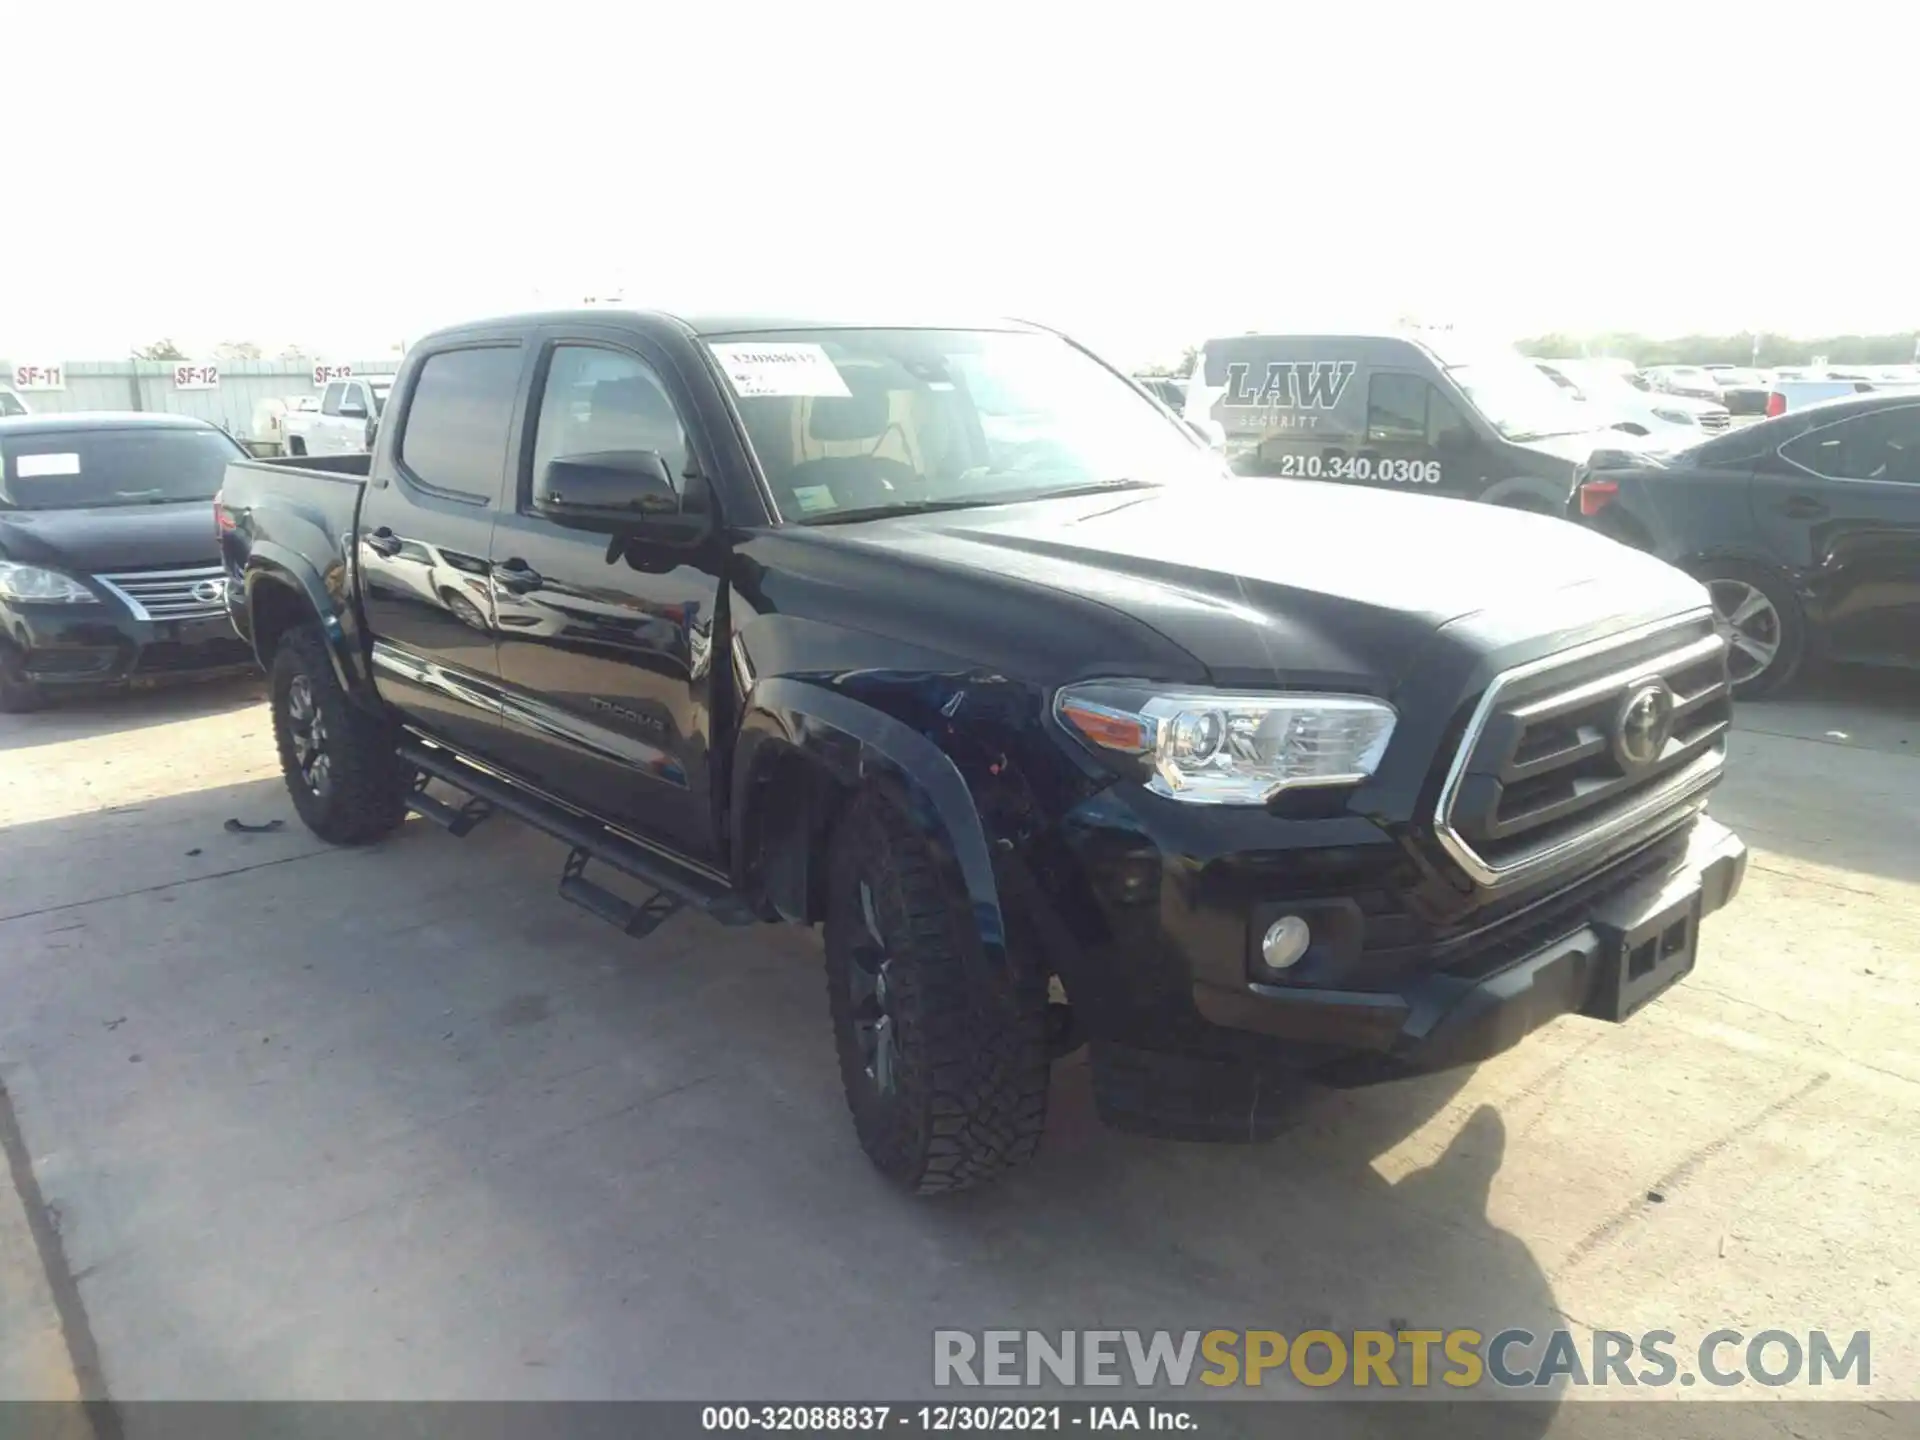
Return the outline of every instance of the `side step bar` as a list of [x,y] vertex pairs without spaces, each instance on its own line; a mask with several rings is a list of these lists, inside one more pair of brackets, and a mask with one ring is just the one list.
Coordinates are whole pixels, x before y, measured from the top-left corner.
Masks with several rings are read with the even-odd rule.
[[[561,895],[636,937],[647,934],[684,906],[727,925],[756,925],[761,920],[730,886],[643,847],[603,825],[515,787],[466,762],[452,752],[408,738],[401,743],[398,753],[406,764],[474,797],[468,805],[457,809],[415,790],[408,805],[437,823],[447,823],[416,802],[422,801],[459,821],[478,805],[511,814],[570,846],[560,885]],[[651,887],[657,893],[636,905],[584,876],[588,861],[597,860]],[[446,825],[453,834],[464,834],[480,821],[474,819],[458,830]]]
[[559,892],[562,897],[634,938],[644,938],[684,907],[679,897],[659,888],[638,905],[585,877],[584,871],[591,858],[587,851],[576,848],[570,852],[563,869]]
[[419,776],[406,801],[406,808],[444,829],[457,838],[463,837],[494,813],[494,806],[484,799],[474,798],[459,807],[452,806],[424,792],[428,777],[423,771]]

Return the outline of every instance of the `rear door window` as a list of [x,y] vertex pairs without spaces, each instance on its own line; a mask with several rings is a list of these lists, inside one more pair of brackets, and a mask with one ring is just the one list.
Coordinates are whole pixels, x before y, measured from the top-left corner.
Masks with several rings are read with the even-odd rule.
[[1920,404],[1882,409],[1810,430],[1782,447],[1781,455],[1799,467],[1826,478],[1894,481],[1920,485]]
[[519,346],[494,345],[447,350],[426,357],[415,378],[400,440],[399,463],[409,478],[430,488],[491,503],[499,496],[517,397],[522,357]]

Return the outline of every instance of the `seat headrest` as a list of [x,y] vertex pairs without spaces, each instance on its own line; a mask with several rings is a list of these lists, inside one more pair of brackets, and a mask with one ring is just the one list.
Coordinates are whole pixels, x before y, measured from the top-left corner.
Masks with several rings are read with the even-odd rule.
[[848,397],[816,397],[811,402],[808,424],[809,437],[824,442],[844,442],[877,440],[886,433],[891,419],[891,401],[884,377],[871,367],[847,366],[840,370],[850,393]]

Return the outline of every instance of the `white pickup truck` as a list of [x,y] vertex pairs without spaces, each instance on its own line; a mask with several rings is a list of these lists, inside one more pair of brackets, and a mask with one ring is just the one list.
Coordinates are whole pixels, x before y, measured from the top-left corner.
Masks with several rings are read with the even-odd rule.
[[364,454],[371,450],[373,437],[393,382],[391,374],[333,380],[326,386],[317,411],[286,413],[283,423],[283,442],[288,455]]

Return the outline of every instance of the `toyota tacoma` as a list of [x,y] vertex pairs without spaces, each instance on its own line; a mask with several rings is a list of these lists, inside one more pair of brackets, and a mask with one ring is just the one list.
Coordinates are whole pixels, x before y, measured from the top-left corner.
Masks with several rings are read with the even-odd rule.
[[1738,890],[1745,847],[1705,814],[1730,725],[1726,651],[1701,584],[1656,559],[1553,518],[1336,485],[1245,480],[1135,384],[1060,334],[1027,324],[942,328],[590,310],[470,324],[427,337],[404,360],[371,456],[234,461],[215,506],[234,624],[269,672],[274,733],[294,806],[317,835],[342,845],[379,841],[412,812],[458,835],[505,811],[566,844],[559,894],[637,937],[688,907],[721,922],[820,924],[833,1034],[858,1140],[883,1174],[912,1191],[956,1190],[1030,1157],[1043,1129],[1051,1061],[1085,1044],[1100,1113],[1123,1128],[1181,1138],[1250,1139],[1275,1131],[1277,1080],[1303,1074],[1352,1085],[1479,1061],[1563,1013],[1623,1022],[1694,966],[1700,923]]

